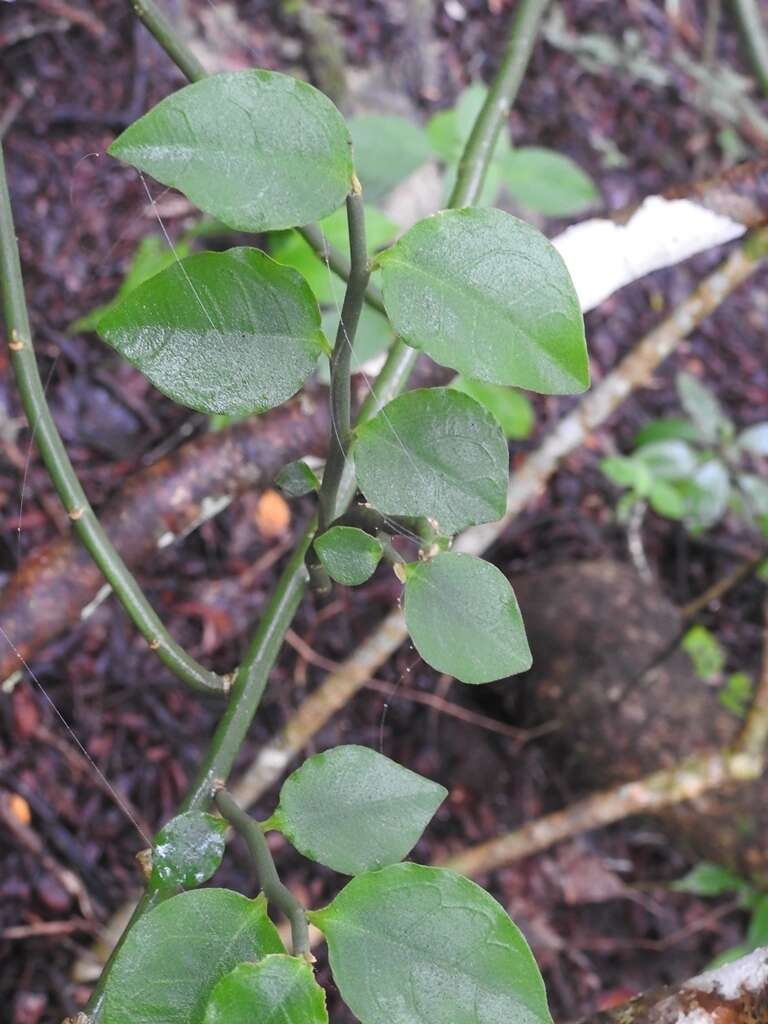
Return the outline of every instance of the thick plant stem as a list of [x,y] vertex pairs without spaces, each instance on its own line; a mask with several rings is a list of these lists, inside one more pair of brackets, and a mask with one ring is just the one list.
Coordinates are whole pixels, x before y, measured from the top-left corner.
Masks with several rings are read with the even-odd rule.
[[186,683],[200,692],[220,694],[226,690],[225,681],[200,665],[177,644],[169,634],[100,524],[78,480],[48,407],[35,356],[24,292],[3,155],[0,145],[0,285],[2,289],[5,321],[9,334],[10,358],[26,417],[46,467],[76,533],[115,592],[132,621],[164,664]]
[[743,36],[750,53],[755,73],[764,92],[768,95],[768,25],[759,8],[757,0],[734,0],[735,9],[742,31]]
[[451,208],[470,206],[477,201],[501,130],[507,118],[526,70],[536,39],[540,22],[550,0],[521,0],[515,18],[502,62],[490,88],[487,98],[475,122],[459,163],[457,179],[448,203]]
[[245,840],[254,863],[260,885],[269,903],[279,909],[288,919],[291,929],[293,955],[311,958],[309,932],[306,910],[280,879],[265,837],[259,824],[244,811],[224,788],[216,790],[214,801],[221,815]]
[[361,187],[355,178],[353,190],[347,200],[347,210],[351,259],[349,276],[330,365],[330,399],[332,432],[330,449],[324,472],[319,498],[319,530],[324,531],[342,509],[337,509],[340,486],[351,437],[351,363],[354,341],[370,272],[366,245],[364,211]]
[[208,76],[206,70],[180,36],[178,32],[153,0],[130,0],[130,4],[135,14],[190,82],[196,82]]

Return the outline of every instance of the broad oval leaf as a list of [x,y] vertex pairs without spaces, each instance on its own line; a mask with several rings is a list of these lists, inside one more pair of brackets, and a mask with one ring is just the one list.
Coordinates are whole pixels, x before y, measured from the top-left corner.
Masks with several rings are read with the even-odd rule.
[[384,304],[395,328],[407,343],[428,353],[436,362],[485,381],[522,387],[549,394],[582,392],[590,383],[582,314],[571,279],[560,255],[538,230],[509,214],[493,209],[462,209],[441,212],[416,224],[390,249],[377,258],[383,272]]
[[265,897],[252,900],[227,889],[203,889],[186,892],[166,900],[139,920],[130,931],[118,952],[109,975],[104,997],[103,1024],[202,1024],[208,996],[218,980],[243,961],[260,959],[268,954],[285,952],[276,929],[267,916]]
[[218,981],[210,995],[204,1015],[205,1024],[292,1024],[328,1024],[324,990],[316,982],[312,968],[306,960],[280,954],[268,956],[256,963],[242,963]]
[[710,443],[714,442],[721,436],[730,436],[733,431],[733,424],[724,411],[714,392],[693,375],[686,372],[679,372],[676,378],[676,387],[681,404],[698,433],[701,440]]
[[481,684],[525,671],[530,668],[532,661],[522,618],[514,592],[506,577],[492,564],[466,553],[446,552],[428,561],[408,565],[405,589],[405,620],[416,650],[429,665],[466,683]]
[[380,541],[359,528],[346,526],[335,526],[326,531],[313,543],[321,563],[333,580],[347,586],[357,586],[367,581],[376,569],[383,553],[383,547]]
[[722,518],[727,510],[731,494],[730,476],[726,467],[719,459],[711,459],[699,465],[690,478],[690,486],[684,491],[686,523],[691,530],[698,531],[710,528]]
[[667,439],[648,443],[637,449],[633,458],[646,466],[654,478],[666,480],[681,480],[691,476],[697,467],[697,454],[686,441],[679,439]]
[[490,412],[469,396],[450,388],[414,389],[388,403],[378,415],[357,429],[352,451],[358,485],[369,502],[384,515],[424,516],[437,521],[440,533],[448,535],[474,524],[497,520],[505,513],[509,456],[503,432]]
[[265,827],[280,830],[302,854],[339,872],[352,875],[399,861],[412,849],[448,792],[443,787],[401,766],[370,748],[348,745],[335,748],[310,758],[286,780],[282,787],[278,809]]
[[542,978],[525,939],[501,906],[478,885],[448,870],[405,863],[362,875],[350,882],[329,906],[309,917],[327,936],[333,979],[353,1013],[364,1024],[547,1024],[551,1021]]
[[109,147],[110,154],[148,173],[163,184],[177,188],[199,207],[233,229],[254,232],[292,227],[320,219],[341,205],[351,188],[353,174],[350,136],[343,118],[331,101],[315,88],[288,75],[262,70],[247,70],[210,76],[171,94],[124,131]]
[[235,248],[222,253],[204,252],[183,260],[144,282],[99,322],[99,336],[147,376],[160,391],[181,404],[209,414],[244,415],[273,408],[296,393],[312,371],[319,355],[329,347],[320,327],[320,313],[310,289],[296,272],[280,265],[255,248]]
[[225,849],[225,839],[226,823],[220,818],[201,812],[189,811],[171,819],[156,835],[152,849],[152,882],[158,889],[191,888],[200,885],[211,877],[220,865]]
[[320,482],[311,467],[304,460],[295,460],[285,465],[277,474],[275,478],[276,485],[289,497],[300,497],[320,489]]

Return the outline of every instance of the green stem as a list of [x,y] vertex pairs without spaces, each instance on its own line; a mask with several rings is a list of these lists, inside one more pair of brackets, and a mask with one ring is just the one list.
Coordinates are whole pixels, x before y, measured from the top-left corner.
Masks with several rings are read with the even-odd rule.
[[764,92],[768,95],[768,27],[759,10],[757,0],[734,0],[734,5],[744,39],[750,52],[754,70]]
[[536,39],[540,21],[550,0],[520,0],[505,52],[484,104],[475,122],[459,163],[456,183],[448,203],[449,208],[470,206],[477,202],[501,129],[508,117],[531,56]]
[[48,407],[35,356],[24,291],[2,147],[0,144],[0,285],[2,289],[5,321],[9,334],[10,359],[26,416],[46,467],[76,533],[102,572],[135,625],[164,664],[187,684],[200,692],[220,695],[227,690],[222,679],[199,664],[173,640],[101,526],[78,480]]
[[[351,271],[350,262],[345,255],[330,244],[320,227],[316,225],[305,225],[297,230],[314,251],[341,280],[348,281]],[[382,292],[374,285],[369,282],[365,290],[365,300],[367,304],[380,313],[386,315]]]
[[306,910],[280,879],[265,837],[259,824],[241,808],[225,789],[221,788],[215,793],[214,801],[220,813],[226,820],[245,840],[255,865],[260,886],[270,904],[278,908],[287,918],[290,924],[292,936],[292,951],[294,956],[311,957],[307,915]]
[[135,14],[165,51],[173,62],[192,83],[207,77],[206,70],[159,7],[155,4],[154,0],[130,0],[130,4]]
[[[307,573],[304,561],[315,534],[316,524],[310,523],[278,582],[275,594],[264,611],[260,625],[238,674],[227,709],[212,739],[208,753],[185,799],[182,809],[202,809],[210,805],[215,782],[224,783],[253,719],[281,644],[306,587]],[[462,159],[454,193],[464,197],[464,202],[474,202],[482,185],[493,150],[483,137],[493,133],[496,138],[510,103],[505,104],[504,115],[498,114],[501,97],[494,83],[479,116],[485,120],[481,138],[474,129],[466,148],[474,142],[480,155],[470,160]],[[419,353],[398,338],[393,345],[384,366],[360,411],[358,422],[363,422],[374,416],[405,387]],[[346,507],[354,496],[356,488],[353,468],[348,460],[344,465],[337,493],[336,508]],[[100,1005],[112,958],[105,967],[87,1007],[95,1024],[100,1016]],[[525,57],[518,57],[517,76],[505,75],[510,89],[515,93],[533,44],[529,34],[524,47]],[[131,919],[130,928],[154,903],[157,895],[150,892],[144,898]],[[514,42],[522,22],[530,34],[534,31],[529,19],[518,16],[512,28]],[[533,6],[543,9],[545,5],[541,0],[523,0],[521,11]],[[492,106],[498,113],[491,117],[486,113]],[[152,24],[142,18],[146,27],[153,31]]]
[[333,352],[330,361],[330,405],[332,432],[330,449],[324,472],[319,498],[319,529],[324,531],[336,516],[340,485],[351,438],[351,362],[354,342],[370,272],[366,246],[364,209],[361,189],[355,178],[353,190],[347,200],[347,209],[351,257],[350,270]]

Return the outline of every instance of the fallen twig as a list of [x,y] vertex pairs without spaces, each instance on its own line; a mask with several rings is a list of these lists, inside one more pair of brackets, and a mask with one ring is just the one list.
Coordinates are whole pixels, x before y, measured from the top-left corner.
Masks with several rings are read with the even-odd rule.
[[506,864],[538,852],[566,839],[639,813],[656,812],[679,802],[692,799],[731,782],[753,781],[764,773],[768,738],[768,607],[767,603],[764,637],[763,667],[755,696],[742,728],[733,745],[724,749],[687,757],[671,769],[658,771],[634,782],[624,783],[596,793],[565,808],[526,824],[512,832],[473,847],[443,861],[443,865],[470,876],[481,876]]

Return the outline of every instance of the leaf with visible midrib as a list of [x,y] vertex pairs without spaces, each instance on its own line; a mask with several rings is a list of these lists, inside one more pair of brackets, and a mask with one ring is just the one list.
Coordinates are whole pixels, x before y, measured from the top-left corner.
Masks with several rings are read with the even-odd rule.
[[268,954],[285,952],[276,929],[267,916],[265,897],[250,900],[238,893],[224,889],[203,889],[186,892],[165,901],[138,920],[119,949],[109,974],[104,996],[103,1024],[202,1024],[205,1005],[211,990],[218,980],[243,961],[256,960]]
[[345,745],[308,758],[283,784],[278,808],[266,827],[280,830],[301,853],[342,873],[355,874],[401,860],[413,847],[448,792],[443,787],[407,769],[369,748],[356,745]]
[[141,284],[99,322],[99,336],[147,376],[159,390],[179,403],[209,414],[244,415],[276,407],[297,392],[314,368],[318,357],[328,346],[321,329],[318,305],[301,276],[253,248],[235,248],[222,253],[204,252],[179,262]]
[[448,535],[474,524],[497,520],[505,513],[509,455],[503,432],[492,414],[470,396],[450,388],[414,389],[387,404],[377,416],[357,429],[352,451],[358,485],[368,501],[384,515],[422,516],[436,520],[441,533]]
[[351,188],[353,171],[350,134],[338,109],[319,90],[286,74],[262,70],[247,70],[210,76],[170,95],[125,130],[109,147],[110,154],[148,173],[162,183],[179,189],[197,206],[236,230],[255,232],[292,227],[320,219],[341,206]]
[[589,371],[582,316],[574,287],[561,256],[541,233],[528,224],[498,209],[472,209],[444,211],[417,223],[395,245],[377,258],[382,269],[384,302],[392,324],[407,343],[431,356],[436,362],[487,382],[521,387],[548,394],[581,392],[589,385]]
[[311,919],[327,936],[333,978],[348,1006],[364,1024],[552,1024],[540,971],[522,935],[500,905],[477,885],[445,869],[398,864],[354,878],[327,908],[310,914]]

